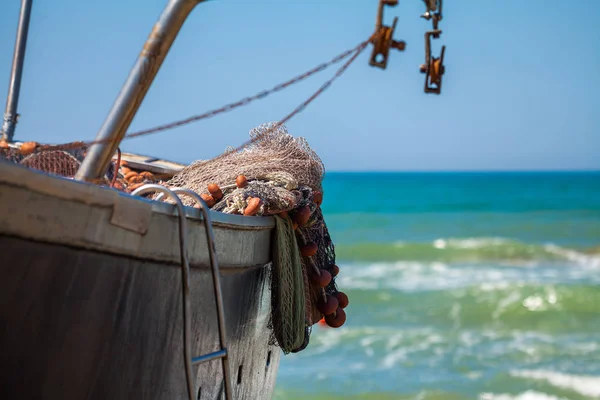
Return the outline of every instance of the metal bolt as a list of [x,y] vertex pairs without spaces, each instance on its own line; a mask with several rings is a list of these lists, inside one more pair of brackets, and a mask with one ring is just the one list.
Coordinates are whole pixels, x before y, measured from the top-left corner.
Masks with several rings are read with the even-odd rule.
[[394,48],[400,51],[404,51],[406,46],[406,45],[405,41],[399,41],[393,40],[390,47],[393,48]]

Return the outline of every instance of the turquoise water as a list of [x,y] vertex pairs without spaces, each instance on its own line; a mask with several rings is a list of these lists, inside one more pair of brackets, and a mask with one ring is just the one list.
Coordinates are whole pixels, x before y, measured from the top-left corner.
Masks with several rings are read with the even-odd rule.
[[338,286],[349,295],[348,321],[340,330],[315,326],[307,350],[282,357],[274,399],[444,399],[521,400],[600,399],[600,173],[329,173],[325,180],[323,211],[334,241],[340,271]]

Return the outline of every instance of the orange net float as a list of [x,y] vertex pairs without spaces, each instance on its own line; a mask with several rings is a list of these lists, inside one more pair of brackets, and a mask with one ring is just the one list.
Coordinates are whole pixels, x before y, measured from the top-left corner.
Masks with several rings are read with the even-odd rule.
[[262,202],[260,198],[251,198],[248,200],[248,204],[243,213],[245,217],[246,216],[253,216],[257,214],[262,204]]
[[20,153],[25,156],[26,155],[32,154],[38,148],[39,144],[36,142],[24,142],[19,149]]
[[328,271],[324,269],[320,269],[320,275],[315,274],[314,272],[311,276],[311,281],[316,287],[323,288],[327,287],[332,280],[332,276],[331,275]]
[[338,307],[335,312],[335,314],[326,315],[325,317],[325,321],[327,325],[333,328],[338,328],[342,326],[346,321],[346,315],[345,311],[341,308]]
[[214,206],[216,202],[214,198],[210,195],[204,193],[200,195],[202,199],[207,205],[210,208]]
[[131,171],[127,172],[124,176],[124,179],[129,182],[132,178],[138,176],[138,173],[130,170]]
[[155,181],[155,175],[148,171],[143,171],[139,173],[140,176],[144,178],[144,180]]
[[336,295],[336,297],[339,303],[339,307],[343,309],[347,307],[349,303],[349,300],[347,295],[343,292],[337,292]]
[[307,205],[297,208],[293,216],[293,220],[300,226],[302,226],[306,224],[310,218],[311,214],[310,207]]
[[331,275],[334,277],[338,275],[340,270],[338,266],[334,264],[331,268]]
[[327,316],[335,312],[339,307],[339,303],[336,297],[329,295],[325,295],[325,301],[322,297],[319,301],[317,305],[317,309],[324,315]]
[[221,200],[223,198],[223,194],[221,188],[216,184],[212,183],[208,185],[207,184],[207,188],[212,197],[217,201]]
[[132,184],[136,184],[145,182],[144,181],[144,177],[139,174],[137,174],[132,176],[128,179],[126,179],[127,183]]
[[317,253],[318,249],[318,245],[313,242],[309,242],[302,246],[300,250],[301,254],[305,257],[309,257],[313,256]]
[[323,193],[319,191],[314,191],[313,194],[313,202],[318,206],[320,206],[322,204],[323,200]]
[[243,175],[239,175],[236,179],[236,186],[239,188],[244,188],[248,185],[246,176]]

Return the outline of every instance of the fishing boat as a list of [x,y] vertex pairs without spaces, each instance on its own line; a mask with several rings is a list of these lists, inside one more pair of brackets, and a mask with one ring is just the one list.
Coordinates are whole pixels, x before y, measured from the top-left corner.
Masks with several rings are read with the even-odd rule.
[[[187,166],[140,154],[120,154],[117,149],[181,26],[199,0],[169,0],[94,141],[85,151],[72,178],[11,161],[7,155],[23,150],[26,142],[13,140],[18,116],[16,112],[32,0],[22,0],[6,114],[2,131],[5,140],[4,159],[0,158],[0,250],[1,254],[0,307],[2,367],[0,397],[8,399],[218,399],[266,399],[272,397],[282,350],[271,339],[273,240],[276,217],[235,215],[211,210],[198,192],[153,183],[143,184],[128,193],[99,183],[118,155],[130,167],[149,172],[168,180]],[[372,62],[384,68],[390,47],[401,48],[388,34],[386,42],[377,42]],[[431,72],[427,62],[426,75],[441,74],[432,62]],[[169,203],[147,196],[156,193],[170,199]],[[184,206],[183,196],[191,200],[197,206]],[[380,1],[380,20],[383,5],[392,1]],[[378,29],[392,29],[384,27],[379,20]],[[384,53],[383,61],[374,57]]]
[[[121,399],[129,398],[164,399],[188,398],[185,364],[184,318],[189,319],[189,361],[193,364],[226,355],[221,349],[226,342],[232,394],[235,399],[269,398],[273,389],[281,352],[269,343],[268,316],[270,309],[268,270],[273,217],[249,217],[210,212],[209,220],[202,217],[200,210],[190,207],[182,207],[187,225],[184,244],[188,248],[189,276],[184,279],[189,291],[188,311],[182,300],[181,290],[182,282],[179,231],[181,224],[176,206],[122,193],[115,190],[46,174],[3,162],[0,178],[0,201],[3,211],[0,227],[1,266],[3,277],[0,284],[2,367],[1,397],[15,399],[56,398]],[[193,370],[194,399],[217,399],[225,381],[222,365],[214,360]],[[214,275],[211,266],[212,245],[219,263],[220,274]],[[222,309],[216,307],[221,297]],[[206,226],[213,227],[207,236]]]

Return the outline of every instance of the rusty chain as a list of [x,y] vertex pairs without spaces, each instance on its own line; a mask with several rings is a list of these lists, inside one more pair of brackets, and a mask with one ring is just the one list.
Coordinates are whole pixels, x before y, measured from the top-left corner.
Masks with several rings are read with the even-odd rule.
[[[339,68],[335,75],[324,84],[311,96],[290,113],[277,123],[273,129],[279,127],[301,111],[317,97],[325,91],[349,66],[367,46],[373,39],[373,35],[367,40],[308,71],[293,78],[277,85],[270,89],[262,91],[254,95],[207,112],[189,117],[188,118],[127,134],[122,140],[134,138],[168,130],[221,114],[249,104],[254,101],[262,99],[304,80],[349,57],[351,58]],[[64,150],[69,149],[74,149],[101,143],[107,143],[115,139],[105,139],[83,142],[83,141],[67,143],[58,145],[43,146],[45,150],[60,149]],[[259,138],[254,138],[231,151],[238,151]]]

